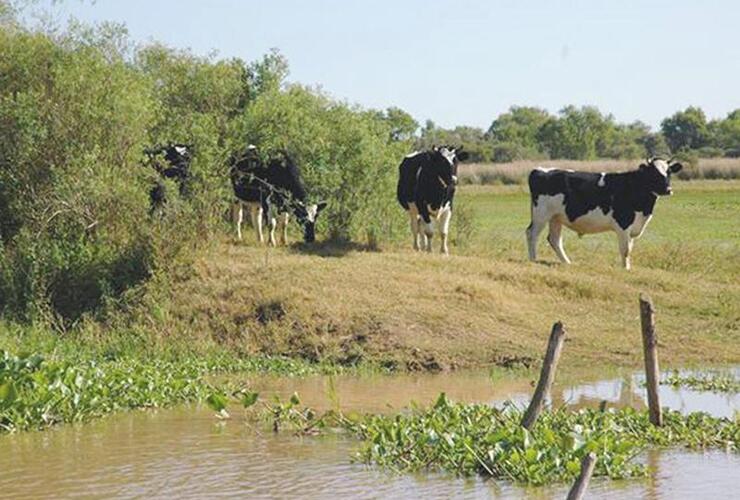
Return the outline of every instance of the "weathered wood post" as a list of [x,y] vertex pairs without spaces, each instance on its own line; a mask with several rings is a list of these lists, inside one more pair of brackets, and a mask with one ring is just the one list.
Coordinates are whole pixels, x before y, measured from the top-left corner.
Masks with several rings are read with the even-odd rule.
[[569,492],[567,496],[567,500],[581,500],[586,492],[591,477],[593,473],[596,461],[596,456],[592,451],[582,458],[580,473]]
[[662,415],[658,390],[659,378],[659,369],[657,349],[657,338],[655,330],[654,309],[651,299],[642,293],[639,298],[643,345],[649,412],[650,422],[656,426],[662,426]]
[[543,408],[545,400],[549,397],[562,348],[565,335],[565,331],[562,322],[559,321],[553,325],[541,371],[538,383],[531,401],[522,419],[521,425],[525,428],[529,430],[536,420],[541,412]]

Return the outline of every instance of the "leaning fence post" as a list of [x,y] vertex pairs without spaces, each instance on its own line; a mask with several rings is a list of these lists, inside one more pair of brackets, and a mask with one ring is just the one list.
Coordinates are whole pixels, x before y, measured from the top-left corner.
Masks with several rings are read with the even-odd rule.
[[567,496],[567,500],[578,500],[582,499],[588,487],[589,482],[594,470],[596,459],[595,453],[591,452],[584,456],[581,462],[581,468],[580,473],[569,492]]
[[657,338],[655,330],[654,309],[651,299],[642,293],[639,298],[645,369],[650,422],[656,426],[662,426],[662,416],[658,389],[659,379],[659,370],[657,348]]
[[541,412],[544,405],[545,400],[549,397],[552,384],[553,384],[558,362],[562,349],[565,333],[562,322],[559,321],[553,325],[541,371],[538,383],[531,401],[522,419],[521,425],[525,428],[529,430],[536,420]]

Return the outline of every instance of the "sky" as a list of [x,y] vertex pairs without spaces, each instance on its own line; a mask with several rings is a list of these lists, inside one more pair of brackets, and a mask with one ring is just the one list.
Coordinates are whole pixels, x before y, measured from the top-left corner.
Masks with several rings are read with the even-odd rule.
[[495,117],[513,105],[539,106],[555,113],[566,105],[595,105],[621,122],[640,120],[656,128],[662,119],[692,104],[703,108],[709,118],[721,118],[740,105],[740,2],[727,0],[616,1],[372,0],[86,0],[40,1],[35,9],[49,8],[62,23],[71,16],[86,22],[114,21],[124,23],[136,42],[158,41],[202,55],[217,51],[220,57],[238,57],[251,62],[276,47],[290,60],[290,81],[319,86],[336,98],[371,108],[401,107],[423,124],[427,118],[442,126],[470,125],[487,129]]

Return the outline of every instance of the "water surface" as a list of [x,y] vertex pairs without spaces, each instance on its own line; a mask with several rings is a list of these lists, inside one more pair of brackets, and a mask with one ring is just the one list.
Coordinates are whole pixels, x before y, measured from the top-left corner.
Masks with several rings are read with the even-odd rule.
[[[32,432],[0,437],[0,496],[10,498],[106,498],[110,497],[195,498],[217,497],[360,498],[458,497],[467,498],[564,498],[568,485],[540,488],[525,488],[481,478],[461,479],[437,472],[402,476],[350,461],[357,442],[347,436],[297,437],[288,432],[276,435],[246,423],[234,407],[232,420],[219,421],[208,408],[186,406],[168,410],[144,411],[119,414],[87,424],[62,426],[45,432]],[[498,404],[507,398],[524,405],[532,390],[532,377],[506,377],[492,381],[488,374],[464,373],[411,375],[290,379],[269,377],[245,378],[242,382],[260,390],[263,398],[274,392],[284,398],[298,391],[304,404],[326,409],[338,403],[345,410],[386,411],[406,407],[411,400],[427,404],[444,390],[452,400]],[[593,480],[589,498],[736,498],[740,488],[740,458],[737,454],[715,451],[703,453],[678,450],[651,451],[641,458],[654,470],[650,478],[624,481]],[[644,392],[638,376],[627,373],[603,381],[579,374],[561,377],[564,381],[554,389],[554,405],[595,406],[605,399],[609,405],[644,407]],[[704,410],[717,415],[732,415],[738,408],[738,397],[660,387],[663,405],[684,411]]]

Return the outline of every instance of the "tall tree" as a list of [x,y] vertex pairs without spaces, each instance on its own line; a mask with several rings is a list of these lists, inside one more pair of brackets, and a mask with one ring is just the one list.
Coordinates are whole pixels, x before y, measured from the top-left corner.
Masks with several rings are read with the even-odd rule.
[[676,113],[670,117],[663,120],[661,124],[661,130],[672,152],[676,152],[685,149],[696,149],[707,145],[709,137],[706,116],[701,108],[692,106]]

